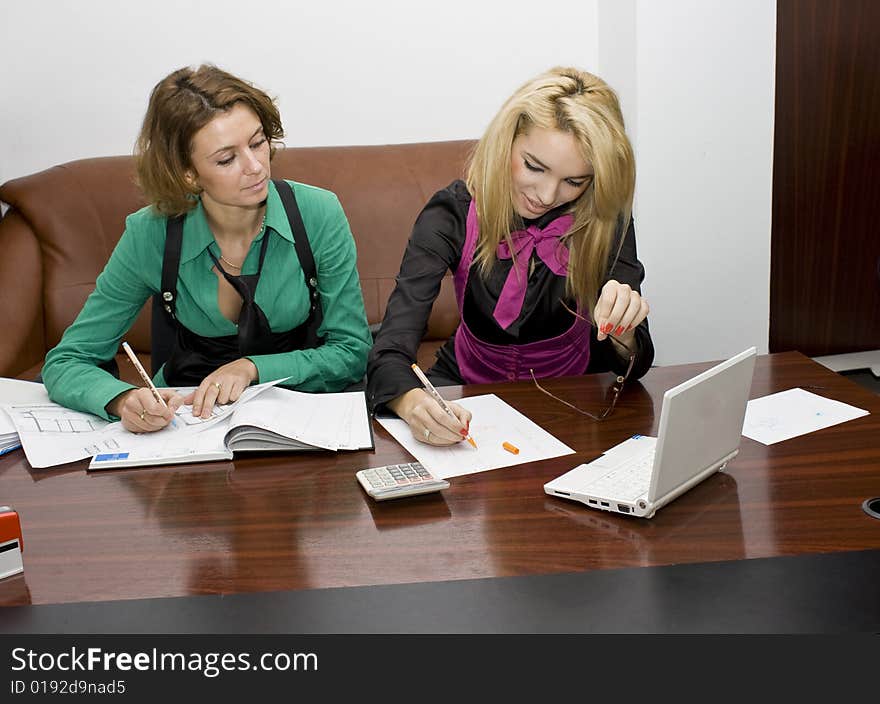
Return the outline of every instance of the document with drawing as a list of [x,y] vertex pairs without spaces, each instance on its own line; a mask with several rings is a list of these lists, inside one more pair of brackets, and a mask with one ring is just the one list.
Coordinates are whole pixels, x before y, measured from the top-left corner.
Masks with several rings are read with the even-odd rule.
[[869,411],[809,392],[801,388],[794,388],[748,401],[743,429],[744,436],[767,445],[779,442],[868,415]]

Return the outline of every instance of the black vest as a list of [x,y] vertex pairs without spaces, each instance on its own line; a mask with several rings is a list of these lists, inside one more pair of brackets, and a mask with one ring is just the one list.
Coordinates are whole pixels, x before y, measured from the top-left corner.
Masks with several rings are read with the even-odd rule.
[[293,190],[285,180],[273,180],[284,206],[293,234],[295,248],[310,296],[310,309],[307,319],[300,325],[286,332],[272,333],[264,313],[254,300],[270,234],[268,229],[264,232],[257,273],[235,277],[228,274],[210,251],[217,268],[242,297],[243,303],[239,318],[237,335],[206,337],[197,335],[182,325],[175,315],[176,289],[182,242],[184,215],[168,218],[166,225],[166,239],[162,272],[161,292],[153,296],[151,338],[153,375],[165,364],[163,375],[168,386],[195,386],[218,367],[245,356],[278,353],[317,347],[325,341],[317,332],[324,317],[318,292],[315,263]]

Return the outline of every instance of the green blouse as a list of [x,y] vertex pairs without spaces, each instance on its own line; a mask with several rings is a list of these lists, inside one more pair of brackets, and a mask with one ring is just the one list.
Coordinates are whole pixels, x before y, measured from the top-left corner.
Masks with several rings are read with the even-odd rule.
[[[51,399],[61,405],[109,418],[104,406],[131,386],[96,366],[112,357],[147,299],[159,290],[164,249],[166,219],[149,206],[127,216],[125,230],[78,317],[66,331],[58,345],[49,352],[41,374]],[[286,385],[308,392],[338,391],[363,378],[371,342],[356,265],[356,249],[348,221],[335,194],[313,186],[291,182],[314,256],[324,317],[319,334],[325,336],[325,344],[317,348],[251,357],[262,382],[290,376]],[[293,242],[293,236],[280,196],[270,181],[264,232],[252,243],[241,273],[256,274],[262,237],[271,236],[255,297],[273,332],[287,331],[303,323],[309,312],[308,292]],[[208,337],[236,335],[238,326],[223,316],[218,308],[218,280],[209,251],[219,258],[220,250],[210,230],[201,202],[186,215],[178,279],[176,313],[181,323],[196,334]],[[161,368],[153,378],[157,386],[166,386]]]

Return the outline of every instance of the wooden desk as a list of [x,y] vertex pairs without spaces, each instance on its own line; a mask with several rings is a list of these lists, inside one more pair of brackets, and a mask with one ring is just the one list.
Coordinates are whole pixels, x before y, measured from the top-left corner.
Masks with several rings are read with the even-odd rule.
[[[0,605],[49,604],[383,585],[539,575],[880,549],[880,522],[862,512],[861,501],[880,494],[880,397],[794,352],[758,357],[751,398],[798,386],[820,387],[815,392],[867,409],[872,415],[768,447],[743,437],[739,455],[727,468],[670,504],[649,521],[595,511],[544,495],[543,483],[635,433],[656,434],[663,391],[707,368],[710,363],[653,369],[641,382],[627,384],[613,417],[601,424],[578,415],[524,383],[447,389],[447,397],[495,393],[577,451],[577,455],[456,478],[444,493],[376,504],[363,493],[353,475],[357,469],[410,459],[376,423],[376,452],[252,456],[224,463],[86,473],[86,461],[54,470],[31,470],[20,450],[0,459],[0,502],[13,505],[22,517],[25,573],[0,582]],[[608,374],[548,381],[548,388],[563,397],[599,407]]]

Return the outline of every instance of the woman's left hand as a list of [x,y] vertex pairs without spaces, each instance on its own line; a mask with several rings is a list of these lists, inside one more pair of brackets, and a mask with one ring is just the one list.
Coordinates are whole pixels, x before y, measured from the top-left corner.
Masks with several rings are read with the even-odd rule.
[[649,312],[649,307],[647,303],[638,292],[633,290],[629,285],[615,280],[609,280],[603,287],[593,315],[598,330],[597,339],[601,341],[612,335],[627,344],[631,342],[634,338],[636,326],[646,318]]
[[193,405],[192,411],[193,415],[208,419],[211,415],[215,404],[225,404],[235,402],[252,382],[258,379],[258,372],[252,360],[241,358],[218,368],[204,379],[196,390],[183,399],[183,403]]

